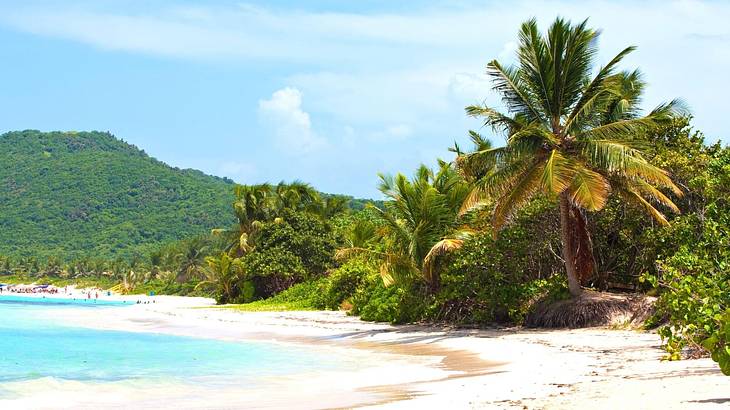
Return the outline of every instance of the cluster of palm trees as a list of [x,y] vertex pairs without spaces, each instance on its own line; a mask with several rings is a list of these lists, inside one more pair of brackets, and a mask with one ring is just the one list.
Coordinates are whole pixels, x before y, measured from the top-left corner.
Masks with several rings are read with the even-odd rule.
[[307,212],[317,215],[325,219],[331,218],[348,210],[348,199],[342,196],[324,195],[315,190],[311,185],[297,181],[290,183],[246,185],[235,185],[234,193],[233,211],[237,221],[236,227],[229,229],[214,229],[212,234],[225,238],[227,244],[225,250],[232,256],[239,257],[254,250],[254,236],[264,223],[277,220],[284,210]]
[[128,261],[121,259],[111,260],[92,258],[80,258],[65,262],[60,258],[53,256],[43,259],[32,256],[13,257],[0,255],[0,274],[9,275],[19,275],[41,277],[73,278],[107,276],[112,277],[120,276],[125,272],[139,265],[139,260]]
[[625,48],[603,67],[595,68],[599,32],[587,27],[587,20],[575,25],[558,18],[543,36],[534,19],[523,23],[519,34],[518,63],[512,67],[504,67],[496,60],[487,64],[487,71],[507,113],[485,105],[476,105],[465,108],[468,115],[481,119],[486,127],[505,136],[507,144],[497,148],[476,132],[470,132],[475,150],[466,153],[457,145],[451,150],[457,154],[454,163],[441,162],[436,173],[421,167],[411,181],[401,174],[394,178],[382,176],[381,190],[390,200],[382,210],[377,210],[380,228],[376,232],[382,246],[353,245],[338,252],[341,257],[359,253],[378,259],[385,282],[418,275],[429,284],[438,284],[438,257],[459,247],[471,232],[468,216],[476,209],[487,209],[495,236],[507,224],[519,209],[538,196],[553,200],[560,210],[562,252],[570,293],[576,297],[596,270],[587,216],[604,208],[611,194],[646,210],[659,224],[669,223],[659,207],[679,212],[669,195],[681,196],[682,192],[665,171],[649,163],[642,154],[646,134],[688,113],[681,102],[676,100],[659,106],[642,116],[639,106],[644,85],[639,71],[618,71],[617,66],[635,47]]
[[256,250],[256,235],[266,223],[281,221],[281,215],[289,211],[310,213],[326,220],[347,212],[349,208],[348,197],[321,194],[308,184],[296,181],[290,183],[246,185],[235,185],[234,193],[233,211],[237,222],[233,228],[212,230],[213,236],[221,238],[224,242],[223,252],[205,257],[206,266],[201,269],[202,279],[196,287],[210,289],[223,301],[229,301],[234,294],[245,293],[245,289],[239,289],[245,282],[245,267],[241,257]]

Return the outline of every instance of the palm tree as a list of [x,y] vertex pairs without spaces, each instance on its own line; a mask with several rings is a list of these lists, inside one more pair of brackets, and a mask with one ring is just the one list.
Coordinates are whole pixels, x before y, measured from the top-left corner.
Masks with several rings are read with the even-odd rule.
[[319,193],[309,184],[296,180],[290,183],[281,182],[273,188],[275,210],[278,214],[285,209],[299,211],[312,211],[321,201]]
[[211,233],[224,237],[229,242],[226,248],[233,256],[241,256],[253,249],[253,244],[252,238],[255,233],[262,225],[262,223],[270,218],[273,211],[273,204],[272,187],[268,184],[259,184],[257,185],[235,185],[234,192],[235,199],[233,204],[234,214],[237,220],[236,226],[232,229],[214,229]]
[[222,253],[217,257],[210,256],[206,258],[207,267],[202,270],[206,278],[196,285],[196,289],[205,287],[210,288],[215,292],[218,303],[229,303],[236,295],[237,290],[236,288],[242,277],[245,271],[244,266],[241,261],[241,259],[233,258],[226,253]]
[[317,191],[308,184],[298,181],[290,183],[281,182],[275,186],[266,183],[254,185],[235,185],[234,190],[235,199],[233,204],[234,214],[237,220],[236,226],[231,229],[212,229],[213,234],[225,238],[228,242],[226,249],[232,256],[239,257],[253,250],[255,233],[262,227],[264,222],[275,221],[284,210],[304,211],[316,214],[326,218],[331,217],[347,210],[347,200],[335,196],[323,199]]
[[325,220],[330,219],[338,215],[346,213],[349,209],[349,200],[347,197],[339,195],[320,195],[319,200],[311,203],[309,207],[308,211],[319,216]]
[[368,248],[377,238],[377,226],[374,222],[367,219],[359,218],[348,225],[347,229],[344,234],[344,241],[348,248]]
[[368,232],[371,228],[365,225],[357,236],[362,238],[353,238],[352,246],[338,251],[338,256],[342,258],[354,254],[362,254],[367,255],[380,262],[380,273],[386,286],[399,281],[405,281],[421,277],[433,290],[439,286],[438,268],[437,263],[440,256],[459,247],[470,231],[461,225],[461,219],[458,214],[461,205],[470,191],[468,183],[459,176],[450,164],[441,161],[439,171],[435,173],[424,165],[419,168],[412,180],[401,174],[390,176],[380,175],[381,183],[379,188],[388,199],[383,209],[369,205],[382,224],[377,234],[382,240],[383,250],[361,247],[369,243]]
[[208,245],[203,237],[194,237],[181,243],[181,247],[180,251],[175,258],[178,264],[178,272],[177,279],[179,283],[183,283],[193,278],[200,277],[201,270],[205,260],[206,255],[209,249]]
[[507,135],[506,147],[487,148],[457,157],[458,167],[468,175],[473,168],[489,171],[477,176],[474,190],[464,204],[466,210],[490,197],[496,202],[492,222],[496,233],[515,212],[537,194],[556,199],[560,209],[562,248],[571,294],[575,296],[581,293],[581,285],[594,273],[595,265],[585,212],[602,210],[611,192],[646,209],[653,218],[664,225],[668,222],[655,203],[677,212],[676,205],[659,189],[666,188],[679,196],[681,192],[665,171],[649,163],[642,155],[642,134],[686,113],[677,100],[659,106],[644,116],[640,116],[638,106],[643,85],[638,72],[626,73],[616,71],[616,65],[635,48],[627,47],[592,75],[599,32],[586,27],[587,21],[575,25],[557,18],[544,37],[540,34],[533,18],[522,25],[519,36],[518,61],[517,67],[504,67],[495,60],[488,64],[487,71],[508,112],[504,114],[493,108],[482,105],[466,107],[467,114],[484,119],[484,125]]

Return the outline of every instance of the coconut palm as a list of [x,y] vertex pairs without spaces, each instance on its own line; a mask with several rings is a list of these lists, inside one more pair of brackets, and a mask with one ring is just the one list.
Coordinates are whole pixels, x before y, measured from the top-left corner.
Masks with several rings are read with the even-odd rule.
[[277,212],[287,209],[292,210],[309,210],[315,204],[321,201],[319,193],[309,184],[298,181],[294,181],[290,183],[281,182],[273,187],[274,201],[274,205]]
[[308,184],[298,181],[290,183],[281,182],[274,186],[268,184],[246,185],[236,185],[234,189],[235,200],[233,206],[237,224],[231,229],[213,229],[212,233],[225,239],[228,243],[225,249],[233,256],[239,257],[253,250],[254,246],[254,236],[264,223],[275,220],[285,210],[304,211],[314,213],[326,217],[330,217],[342,212],[346,209],[347,202],[339,197],[322,198],[317,191]]
[[348,248],[368,248],[378,237],[377,225],[372,221],[367,219],[359,218],[348,225],[347,229],[344,234],[344,242]]
[[205,259],[207,264],[203,271],[205,278],[196,285],[196,289],[203,288],[211,289],[217,297],[219,303],[229,303],[236,295],[238,285],[245,271],[244,266],[241,261],[241,259],[233,258],[225,252],[217,256],[210,256]]
[[183,283],[191,279],[200,277],[202,268],[204,266],[205,258],[208,253],[209,247],[204,237],[194,237],[185,241],[180,244],[181,250],[175,257],[178,267],[177,279],[179,283]]
[[[424,165],[418,169],[412,180],[401,174],[394,176],[380,175],[381,181],[379,189],[388,198],[383,209],[369,205],[380,222],[378,234],[381,240],[382,247],[376,249],[353,246],[338,251],[338,257],[346,257],[353,254],[364,254],[380,261],[380,273],[386,286],[398,281],[405,281],[420,277],[434,289],[439,286],[438,261],[440,256],[459,247],[471,231],[461,226],[461,219],[458,214],[460,207],[470,190],[468,184],[458,175],[450,164],[440,162],[440,169],[435,173]],[[353,241],[352,245],[368,243],[368,240]],[[367,232],[361,232],[362,236],[367,236]]]
[[271,185],[267,184],[259,184],[255,185],[235,185],[234,192],[235,199],[233,204],[233,208],[237,223],[235,227],[231,229],[216,229],[212,230],[213,234],[225,238],[229,244],[224,248],[234,256],[240,256],[252,250],[253,246],[252,238],[256,231],[261,227],[262,223],[270,218],[273,211],[273,198]]
[[312,202],[308,208],[308,211],[319,216],[323,219],[328,220],[338,215],[346,213],[349,209],[348,205],[350,200],[347,197],[338,195],[321,195],[318,201]]
[[647,210],[659,223],[667,224],[666,217],[654,206],[659,204],[677,212],[676,206],[660,189],[667,189],[677,195],[682,193],[664,170],[650,164],[641,154],[642,134],[686,113],[678,101],[660,105],[645,115],[640,115],[638,106],[643,85],[638,72],[628,73],[616,72],[617,65],[634,47],[625,48],[592,76],[599,32],[586,26],[587,20],[575,25],[558,18],[543,37],[534,19],[523,23],[519,34],[518,63],[516,67],[505,67],[495,60],[488,64],[487,71],[509,114],[504,114],[493,108],[483,105],[469,106],[466,110],[469,115],[483,119],[485,125],[508,136],[506,146],[486,149],[459,156],[456,164],[468,175],[471,169],[490,169],[485,175],[479,175],[473,191],[463,205],[466,210],[488,197],[496,201],[492,221],[496,233],[515,212],[537,194],[555,198],[560,210],[562,249],[571,294],[578,295],[581,291],[581,284],[591,277],[595,270],[590,234],[587,227],[586,212],[602,210],[611,191]]

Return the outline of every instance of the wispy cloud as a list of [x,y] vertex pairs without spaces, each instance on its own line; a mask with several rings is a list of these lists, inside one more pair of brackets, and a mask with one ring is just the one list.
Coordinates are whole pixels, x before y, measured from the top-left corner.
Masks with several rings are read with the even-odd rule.
[[[146,8],[144,13],[112,9],[98,6],[50,3],[42,7],[2,7],[1,24],[23,31],[77,41],[110,50],[121,50],[187,58],[269,58],[321,62],[339,60],[343,53],[351,58],[361,54],[364,60],[373,53],[396,56],[404,49],[419,49],[419,54],[441,53],[452,49],[451,56],[467,51],[477,54],[487,48],[500,47],[491,57],[505,58],[515,48],[514,35],[516,24],[530,16],[548,19],[558,14],[579,19],[592,16],[595,21],[633,30],[614,30],[614,34],[636,37],[638,31],[653,38],[668,34],[673,38],[689,33],[701,36],[727,35],[727,29],[718,32],[723,25],[708,24],[713,21],[721,22],[730,8],[727,3],[691,1],[627,3],[601,1],[576,3],[565,0],[543,2],[523,1],[506,4],[476,4],[447,8],[416,8],[409,12],[391,13],[351,13],[311,12],[294,9],[270,9],[251,5],[182,7],[176,6]],[[655,12],[660,5],[662,13]]]
[[[730,12],[730,2],[685,0],[636,2],[599,0],[580,2],[566,0],[499,2],[467,1],[403,8],[392,11],[331,12],[306,10],[304,5],[277,9],[247,5],[182,7],[175,1],[147,2],[135,9],[122,5],[141,2],[44,1],[44,7],[0,4],[0,25],[12,30],[84,44],[106,51],[140,54],[156,58],[237,66],[263,64],[277,68],[268,78],[251,81],[267,81],[267,91],[240,105],[251,104],[277,149],[289,153],[302,153],[319,158],[300,165],[298,170],[328,164],[342,165],[342,152],[351,152],[366,176],[379,171],[406,171],[424,157],[431,157],[479,122],[464,117],[463,106],[480,102],[500,104],[483,69],[486,63],[495,58],[508,63],[514,60],[518,25],[534,15],[543,29],[558,15],[577,21],[590,17],[590,26],[603,29],[598,64],[604,63],[629,44],[640,48],[625,61],[624,68],[641,67],[649,83],[646,107],[677,97],[684,97],[693,109],[696,123],[712,137],[730,137],[722,124],[725,103],[719,90],[730,89],[726,73],[730,68],[730,49],[721,42],[730,37],[726,20]],[[386,153],[374,144],[362,144],[363,140],[392,142],[392,152]],[[262,163],[256,167],[263,176],[269,172]],[[694,68],[702,69],[702,76],[687,74]],[[229,174],[247,172],[231,168]]]

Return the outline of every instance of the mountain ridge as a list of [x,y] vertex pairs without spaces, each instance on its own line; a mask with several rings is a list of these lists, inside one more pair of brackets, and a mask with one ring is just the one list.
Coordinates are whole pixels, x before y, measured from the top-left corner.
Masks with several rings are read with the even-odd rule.
[[0,197],[0,254],[27,256],[61,256],[66,257],[96,256],[106,258],[143,256],[159,244],[206,232],[215,227],[226,226],[234,222],[230,210],[233,182],[229,179],[208,175],[198,170],[172,167],[150,156],[142,150],[117,138],[108,132],[43,132],[35,130],[11,131],[0,136]]
[[[25,130],[7,132],[0,135],[0,205],[0,255],[65,259],[96,257],[107,259],[122,258],[143,258],[162,244],[200,234],[206,234],[213,228],[227,227],[235,222],[231,209],[234,181],[228,178],[210,175],[196,169],[173,167],[149,155],[142,149],[107,132],[97,131],[54,131]],[[346,197],[352,210],[361,210],[367,202],[382,206],[382,201]]]

